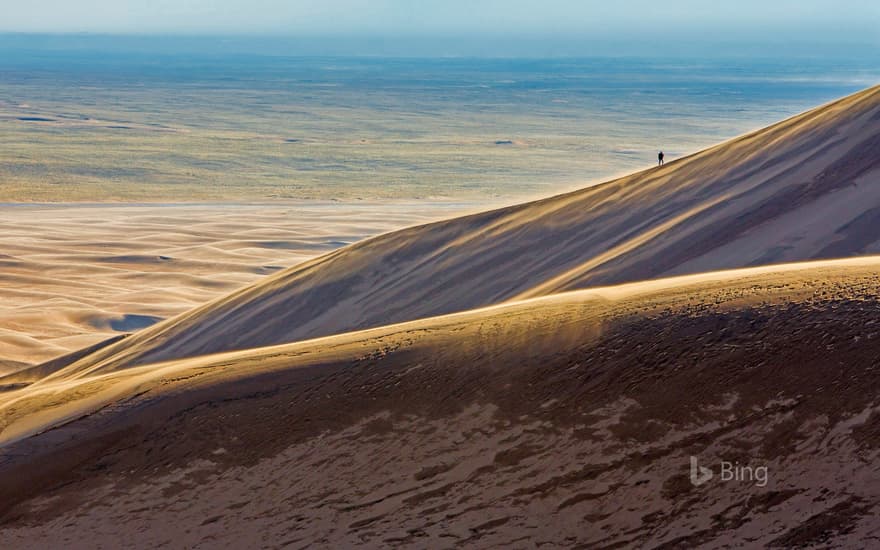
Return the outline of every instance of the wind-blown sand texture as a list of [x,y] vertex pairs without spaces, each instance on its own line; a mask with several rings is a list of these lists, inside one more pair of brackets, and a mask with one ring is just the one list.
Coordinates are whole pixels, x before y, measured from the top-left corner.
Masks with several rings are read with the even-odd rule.
[[52,206],[0,205],[0,374],[62,355],[124,332],[130,332],[185,311],[291,265],[370,236],[474,207],[463,204],[370,203],[352,204],[303,201],[261,205],[233,205]]
[[[100,376],[64,375],[0,397],[3,451],[0,478],[4,547],[213,547],[402,546],[415,548],[628,546],[657,547],[804,545],[832,540],[847,547],[868,547],[880,534],[877,512],[880,501],[880,407],[876,399],[880,333],[874,322],[880,304],[879,257],[729,272],[578,292],[305,342],[120,370]],[[768,485],[717,481],[693,488],[687,477],[691,455],[714,467],[721,459],[769,467]]]
[[[873,214],[880,203],[880,86],[660,168],[567,195],[389,233],[317,257],[127,337],[0,378],[0,547],[303,547],[398,546],[415,548],[486,547],[871,547],[880,536],[880,369],[880,276],[880,225]],[[768,485],[716,479],[696,488],[688,479],[691,457],[716,470],[721,461],[768,469]],[[849,259],[758,265],[837,256]]]

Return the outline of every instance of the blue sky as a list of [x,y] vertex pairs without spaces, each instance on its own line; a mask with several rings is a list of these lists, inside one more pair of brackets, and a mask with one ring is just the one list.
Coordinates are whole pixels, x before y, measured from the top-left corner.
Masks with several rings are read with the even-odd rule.
[[370,34],[459,34],[476,33],[509,34],[604,33],[625,30],[656,30],[660,27],[699,33],[722,32],[739,33],[777,30],[815,32],[819,30],[837,36],[876,37],[880,23],[880,1],[876,0],[522,0],[45,0],[17,1],[5,0],[0,19],[0,30],[31,32],[174,33]]

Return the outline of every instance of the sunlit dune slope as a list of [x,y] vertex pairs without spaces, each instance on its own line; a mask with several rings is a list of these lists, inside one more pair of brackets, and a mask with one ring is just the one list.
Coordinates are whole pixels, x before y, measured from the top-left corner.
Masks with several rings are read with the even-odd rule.
[[[830,540],[849,547],[868,547],[880,533],[880,404],[877,400],[880,348],[880,256],[697,275],[568,293],[287,345],[187,359],[90,376],[67,373],[0,396],[0,548],[61,547],[87,533],[90,547],[135,540],[142,546],[249,547],[270,543],[428,547],[516,547],[519,539],[560,545],[693,547],[698,545],[799,546]],[[715,480],[697,488],[687,480],[691,455],[713,468],[723,460],[769,469],[768,484]]]
[[155,326],[84,360],[75,368],[89,369],[101,364],[104,370],[156,361],[288,342],[474,308],[510,300],[587,287],[729,268],[809,259],[842,257],[880,251],[880,87],[875,87],[691,156],[605,184],[535,202],[385,234],[304,263],[229,296]]

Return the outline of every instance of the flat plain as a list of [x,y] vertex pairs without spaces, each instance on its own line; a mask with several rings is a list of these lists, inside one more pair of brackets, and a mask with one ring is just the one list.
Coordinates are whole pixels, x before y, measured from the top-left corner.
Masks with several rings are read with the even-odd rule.
[[75,49],[62,52],[7,51],[0,59],[0,202],[254,202],[287,199],[353,200],[372,199],[522,200],[575,189],[652,165],[659,149],[676,158],[873,84],[878,68],[865,62],[817,62],[804,68],[803,63],[640,59],[587,59],[533,60],[318,58],[198,55],[99,55]]

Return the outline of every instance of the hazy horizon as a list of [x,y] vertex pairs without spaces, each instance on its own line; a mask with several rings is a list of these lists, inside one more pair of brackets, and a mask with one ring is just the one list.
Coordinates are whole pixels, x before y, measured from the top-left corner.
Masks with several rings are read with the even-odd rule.
[[872,42],[798,40],[784,35],[750,39],[681,37],[674,39],[644,35],[637,39],[585,38],[558,36],[551,39],[537,35],[517,36],[434,36],[306,35],[298,36],[223,34],[201,35],[179,34],[49,33],[0,32],[0,52],[17,53],[63,53],[75,51],[110,54],[153,54],[157,55],[200,54],[326,57],[355,57],[359,56],[444,58],[448,57],[523,58],[658,57],[704,59],[743,58],[778,59],[835,58],[873,60],[880,56],[880,40]]
[[[144,43],[157,36],[173,38],[179,46],[224,38],[227,51],[253,50],[255,42],[263,41],[289,55],[317,55],[527,56],[531,57],[658,54],[669,55],[875,55],[880,46],[880,3],[861,0],[781,0],[772,3],[744,0],[735,3],[713,4],[691,0],[654,1],[580,2],[573,0],[548,0],[538,5],[532,2],[491,0],[469,2],[462,0],[407,2],[400,0],[337,0],[333,2],[264,0],[182,0],[145,3],[120,0],[45,1],[38,4],[18,4],[5,8],[0,33],[52,36],[66,40],[86,34]],[[154,43],[150,48],[168,48]]]

